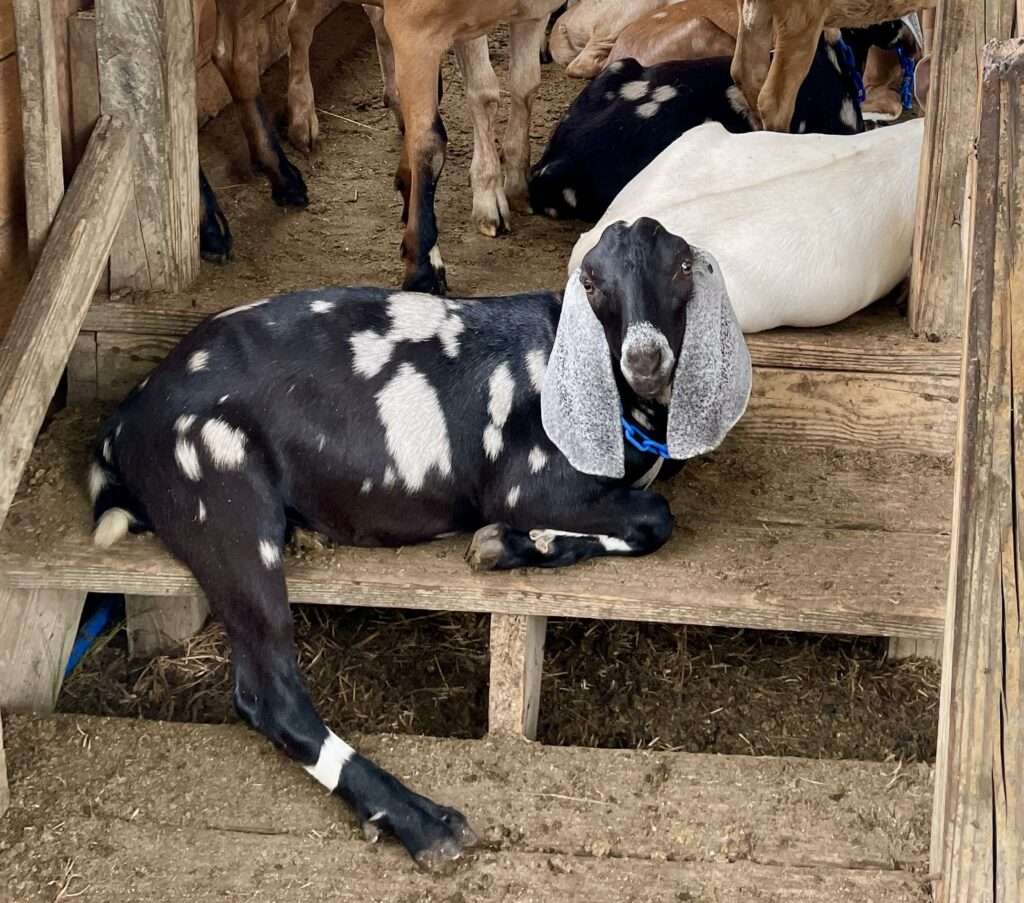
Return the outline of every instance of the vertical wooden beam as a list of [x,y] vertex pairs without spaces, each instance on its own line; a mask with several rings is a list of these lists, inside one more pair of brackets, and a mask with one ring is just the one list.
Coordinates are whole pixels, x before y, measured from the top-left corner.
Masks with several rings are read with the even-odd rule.
[[96,36],[96,17],[94,9],[76,13],[68,19],[68,63],[71,97],[71,140],[73,161],[76,165],[83,154],[93,127],[100,115],[100,96]]
[[920,170],[910,296],[908,306],[910,326],[915,333],[938,339],[962,335],[963,318],[964,249],[967,237],[962,221],[966,207],[965,188],[968,160],[976,135],[977,90],[981,52],[986,41],[1012,37],[1015,20],[1016,0],[946,0],[938,6],[930,89]]
[[0,817],[4,814],[9,806],[10,800],[9,788],[3,737],[2,717],[0,717]]
[[30,263],[34,265],[40,256],[64,190],[56,50],[52,0],[14,0],[19,79],[21,95],[26,197],[26,217]]
[[945,638],[931,854],[937,903],[1019,903],[1024,897],[1024,632],[1022,625],[1024,536],[1024,43],[1010,41],[986,47],[981,85],[979,136],[973,183],[970,246],[950,579]]
[[541,616],[492,614],[490,632],[489,733],[510,733],[535,740],[538,717],[547,617]]
[[111,290],[178,290],[188,287],[199,274],[198,226],[199,210],[197,130],[195,98],[194,38],[191,0],[118,0],[97,3],[97,45],[100,79],[101,110],[135,126],[140,138],[132,175],[134,195],[111,255]]
[[175,649],[202,628],[209,614],[209,606],[204,596],[189,597],[125,595],[129,655],[133,657],[151,657]]

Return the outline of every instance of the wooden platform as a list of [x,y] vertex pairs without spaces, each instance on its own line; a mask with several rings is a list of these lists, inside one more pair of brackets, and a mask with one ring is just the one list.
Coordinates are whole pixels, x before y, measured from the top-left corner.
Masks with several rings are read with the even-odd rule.
[[10,888],[17,903],[53,902],[61,885],[85,901],[219,901],[227,899],[290,901],[586,901],[594,903],[717,901],[756,903],[922,903],[930,898],[923,884],[930,814],[929,768],[922,766],[542,747],[517,741],[457,741],[410,737],[364,737],[358,746],[416,788],[463,810],[487,845],[446,877],[424,876],[392,841],[368,846],[344,806],[258,737],[240,726],[218,727],[79,717],[17,716],[6,724],[13,793],[10,815],[0,823],[0,886]]
[[[474,575],[462,561],[466,537],[395,550],[324,548],[318,541],[304,542],[286,561],[291,600],[317,603],[591,617],[926,638],[941,636],[946,583],[951,475],[948,461],[928,456],[825,452],[766,445],[737,438],[709,458],[694,462],[662,490],[669,495],[678,523],[676,536],[661,552],[643,559],[605,559],[574,568]],[[84,483],[89,447],[100,415],[93,409],[62,414],[41,438],[0,540],[0,587],[126,592],[151,596],[196,594],[194,579],[152,536],[130,537],[107,551],[92,547]]]

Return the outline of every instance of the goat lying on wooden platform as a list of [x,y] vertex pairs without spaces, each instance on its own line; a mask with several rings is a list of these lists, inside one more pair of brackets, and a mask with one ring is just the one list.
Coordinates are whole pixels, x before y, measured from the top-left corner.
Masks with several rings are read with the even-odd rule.
[[232,645],[236,706],[242,717],[353,807],[369,833],[391,830],[418,861],[428,865],[456,857],[473,836],[463,815],[418,795],[356,753],[321,722],[298,670],[282,558],[288,531],[298,524],[346,545],[389,546],[426,541],[451,531],[476,531],[466,557],[476,570],[561,566],[601,555],[646,555],[667,541],[675,525],[665,498],[647,489],[666,457],[685,459],[714,449],[743,413],[751,386],[750,359],[714,259],[649,219],[609,229],[569,282],[564,301],[549,293],[454,301],[382,289],[336,288],[282,296],[224,311],[200,325],[134,390],[101,430],[90,475],[98,545],[110,545],[130,531],[153,530],[191,570],[225,626]]
[[[375,30],[389,102],[405,131],[403,150],[395,181],[404,199],[402,254],[405,264],[404,289],[441,293],[447,288],[434,209],[436,185],[445,161],[447,136],[438,111],[441,57],[454,44],[466,81],[466,93],[474,124],[474,153],[471,172],[474,200],[474,220],[482,233],[494,236],[510,226],[509,208],[529,212],[526,180],[530,162],[529,130],[533,97],[540,82],[540,57],[548,16],[560,0],[375,0],[366,7]],[[251,0],[217,0],[218,22],[214,59],[238,106],[252,158],[269,177],[275,202],[288,206],[306,206],[309,196],[301,175],[285,154],[261,100],[257,45],[258,4]],[[309,149],[318,137],[318,125],[309,70],[309,51],[316,22],[320,22],[323,0],[294,0],[289,13],[289,134],[293,142]],[[505,177],[495,144],[495,121],[499,95],[498,82],[489,60],[486,33],[501,22],[510,23],[510,62],[511,112],[503,145]],[[201,234],[205,256],[218,260],[230,252],[230,232],[207,183],[202,192],[204,210]]]
[[717,123],[703,124],[680,137],[620,192],[596,226],[579,238],[570,258],[570,268],[577,266],[607,228],[619,228],[618,222],[653,216],[677,234],[684,234],[720,259],[731,302],[744,333],[785,325],[808,327],[835,323],[887,294],[910,273],[919,163],[925,121],[918,119],[852,136],[802,135],[760,132],[732,135]]
[[[729,56],[710,59],[673,61],[646,68],[630,58],[612,63],[580,93],[556,127],[545,150],[530,174],[530,197],[533,208],[551,217],[574,217],[590,221],[597,220],[620,191],[681,134],[708,121],[718,122],[734,133],[752,131],[756,123],[742,95],[731,81]],[[838,33],[830,40],[822,36],[815,61],[802,87],[797,103],[796,131],[852,135],[863,130],[854,73],[845,67],[836,48]],[[681,169],[679,179],[686,180],[689,175]]]

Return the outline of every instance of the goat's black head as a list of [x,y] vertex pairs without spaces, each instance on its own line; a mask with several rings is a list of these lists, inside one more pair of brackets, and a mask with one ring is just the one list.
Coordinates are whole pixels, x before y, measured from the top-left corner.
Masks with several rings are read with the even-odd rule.
[[602,326],[615,370],[639,397],[667,401],[671,390],[672,375],[682,345],[686,324],[686,304],[693,291],[693,252],[685,240],[667,231],[654,219],[640,218],[631,225],[621,222],[614,223],[604,231],[598,243],[583,257],[580,279],[591,307]]

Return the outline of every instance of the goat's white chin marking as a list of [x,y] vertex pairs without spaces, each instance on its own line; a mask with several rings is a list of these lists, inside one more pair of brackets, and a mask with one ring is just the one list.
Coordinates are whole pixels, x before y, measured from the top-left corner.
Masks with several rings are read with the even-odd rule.
[[328,734],[322,744],[316,764],[311,766],[304,766],[305,770],[330,792],[336,790],[339,784],[342,769],[355,753],[354,749],[346,743],[329,729]]

